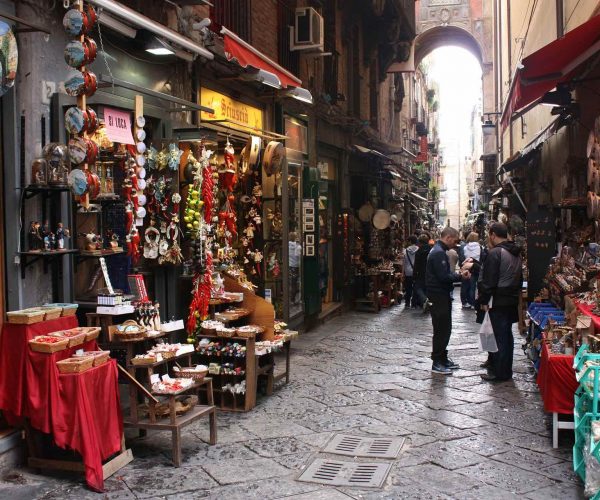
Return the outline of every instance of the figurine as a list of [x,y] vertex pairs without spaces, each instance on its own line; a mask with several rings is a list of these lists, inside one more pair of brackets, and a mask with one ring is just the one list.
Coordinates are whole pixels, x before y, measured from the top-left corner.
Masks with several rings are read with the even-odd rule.
[[28,234],[29,250],[34,252],[41,251],[44,245],[44,243],[40,228],[40,223],[36,221],[32,221],[30,224],[29,232]]
[[56,238],[56,249],[61,250],[65,249],[65,239],[70,236],[70,231],[64,227],[62,222],[59,222],[57,228],[55,236]]
[[44,249],[46,252],[53,251],[55,247],[55,238],[54,233],[49,232],[45,235],[43,239],[44,245]]

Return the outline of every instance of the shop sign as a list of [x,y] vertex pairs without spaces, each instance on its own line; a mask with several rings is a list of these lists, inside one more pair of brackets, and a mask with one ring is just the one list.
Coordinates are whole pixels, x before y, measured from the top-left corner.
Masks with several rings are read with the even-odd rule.
[[129,112],[108,108],[104,108],[104,120],[106,132],[108,139],[113,142],[125,144],[134,145],[133,137],[131,129],[131,117]]
[[216,121],[228,121],[227,125],[237,129],[249,132],[248,128],[252,129],[263,130],[263,121],[262,110],[232,99],[225,95],[203,87],[200,90],[200,104],[214,110],[214,113],[200,111],[200,120],[205,122]]
[[326,161],[319,161],[317,165],[318,169],[320,173],[320,178],[323,180],[329,180],[329,163]]

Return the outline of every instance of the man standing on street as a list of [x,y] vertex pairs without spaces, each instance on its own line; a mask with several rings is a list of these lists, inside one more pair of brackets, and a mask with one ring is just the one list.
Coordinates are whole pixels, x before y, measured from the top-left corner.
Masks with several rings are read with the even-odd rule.
[[[432,372],[448,375],[460,367],[448,358],[447,347],[450,339],[452,323],[451,312],[452,303],[451,296],[455,282],[461,281],[461,274],[456,273],[450,266],[447,251],[455,247],[459,239],[459,234],[457,230],[449,226],[443,229],[440,239],[435,244],[430,252],[427,260],[426,275],[426,284],[427,296],[431,305],[431,313],[433,329]],[[465,270],[461,272],[463,278],[470,278],[469,272]]]
[[404,268],[404,285],[406,309],[407,309],[415,305],[416,301],[413,297],[414,276],[415,255],[419,248],[416,244],[418,240],[415,236],[409,236],[408,240],[409,246],[405,249],[403,270]]
[[490,298],[493,300],[489,314],[498,348],[497,352],[491,354],[491,366],[488,373],[480,375],[484,381],[504,381],[512,378],[512,372],[514,341],[512,330],[512,324],[518,321],[518,306],[522,283],[522,261],[520,256],[521,250],[515,243],[507,239],[508,235],[507,226],[501,223],[493,223],[489,229],[489,241],[491,248],[486,258],[482,271],[482,278],[479,284],[480,300],[483,310],[487,311]]

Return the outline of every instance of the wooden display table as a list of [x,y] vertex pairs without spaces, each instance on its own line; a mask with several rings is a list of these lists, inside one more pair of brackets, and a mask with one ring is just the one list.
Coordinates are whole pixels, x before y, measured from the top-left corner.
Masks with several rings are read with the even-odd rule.
[[[138,418],[137,405],[136,399],[135,410],[130,418],[124,420],[124,426],[146,430],[172,431],[172,457],[175,467],[181,467],[181,429],[202,417],[208,416],[210,429],[210,444],[214,445],[217,441],[216,410],[212,398],[213,390],[211,377],[206,377],[201,381],[196,382],[190,386],[176,393],[167,395],[155,394],[153,395],[160,398],[168,398],[170,411],[169,417],[161,420],[157,418],[156,409],[157,399],[149,398],[149,415],[145,418]],[[205,387],[209,403],[208,405],[197,405],[183,415],[177,416],[175,411],[176,397],[187,392],[196,391],[201,387]]]

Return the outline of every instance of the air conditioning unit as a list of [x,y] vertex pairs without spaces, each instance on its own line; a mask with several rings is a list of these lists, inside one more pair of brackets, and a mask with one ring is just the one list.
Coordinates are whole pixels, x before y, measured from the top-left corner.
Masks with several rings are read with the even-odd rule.
[[307,7],[305,8],[297,8],[295,14],[295,22],[293,27],[290,27],[290,51],[313,51],[324,52],[324,22],[323,17],[313,8]]

